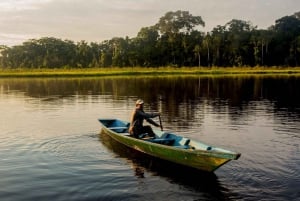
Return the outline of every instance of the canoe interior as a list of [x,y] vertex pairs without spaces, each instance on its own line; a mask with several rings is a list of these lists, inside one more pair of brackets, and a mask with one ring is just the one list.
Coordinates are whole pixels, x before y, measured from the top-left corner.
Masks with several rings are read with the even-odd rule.
[[114,131],[114,132],[122,134],[122,133],[127,134],[129,135],[128,131],[130,123],[128,122],[123,121],[115,119],[99,119],[100,123],[105,127],[110,130]]

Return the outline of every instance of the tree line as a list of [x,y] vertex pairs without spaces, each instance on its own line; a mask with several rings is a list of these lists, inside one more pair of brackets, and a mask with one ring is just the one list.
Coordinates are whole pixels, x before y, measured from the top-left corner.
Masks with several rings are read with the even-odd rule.
[[104,67],[149,67],[172,66],[180,67],[183,66],[216,66],[220,67],[235,66],[299,66],[300,58],[300,12],[276,20],[275,24],[266,29],[258,29],[249,21],[240,20],[234,19],[224,25],[218,25],[209,32],[198,31],[206,25],[201,16],[194,16],[187,11],[178,10],[174,12],[168,12],[163,16],[159,20],[155,25],[141,28],[136,37],[131,38],[127,37],[115,37],[110,40],[106,40],[100,43],[81,41],[76,43],[70,40],[63,40],[51,37],[45,37],[38,39],[32,39],[27,41],[20,45],[10,47],[4,46],[0,46],[0,67],[5,68],[66,68],[70,67],[75,68]]

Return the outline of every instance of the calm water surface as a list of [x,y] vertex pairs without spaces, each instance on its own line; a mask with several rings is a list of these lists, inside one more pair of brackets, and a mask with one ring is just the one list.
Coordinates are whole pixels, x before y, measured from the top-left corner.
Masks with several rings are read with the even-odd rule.
[[[299,152],[300,136],[300,78],[291,76],[287,77],[175,77],[75,78],[4,79],[0,79],[0,201],[65,200],[217,200],[300,200],[300,156]],[[232,161],[219,169],[213,174],[195,171],[157,160],[135,152],[115,143],[109,137],[102,133],[97,118],[116,118],[128,120],[137,97],[145,100],[145,111],[161,111],[164,128],[194,139],[242,153],[241,159]]]

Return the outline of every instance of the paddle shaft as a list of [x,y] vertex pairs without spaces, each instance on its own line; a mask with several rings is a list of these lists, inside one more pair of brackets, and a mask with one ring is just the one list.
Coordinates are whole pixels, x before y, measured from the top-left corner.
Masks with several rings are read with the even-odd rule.
[[161,121],[161,116],[159,114],[159,119],[161,131],[163,131],[163,127]]

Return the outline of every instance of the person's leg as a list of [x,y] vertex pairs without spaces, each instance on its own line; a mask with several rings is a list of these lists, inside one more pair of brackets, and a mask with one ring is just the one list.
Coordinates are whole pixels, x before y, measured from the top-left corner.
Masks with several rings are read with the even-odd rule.
[[150,137],[154,137],[155,135],[151,127],[152,126],[144,126],[143,129],[143,133],[147,133]]
[[139,138],[139,135],[144,132],[142,131],[143,130],[135,127],[134,127],[133,130],[133,135],[135,138]]

